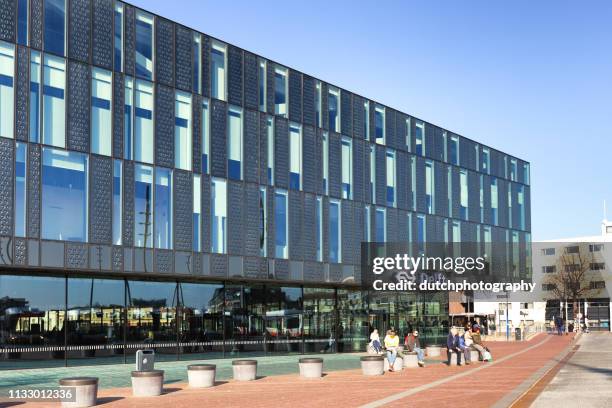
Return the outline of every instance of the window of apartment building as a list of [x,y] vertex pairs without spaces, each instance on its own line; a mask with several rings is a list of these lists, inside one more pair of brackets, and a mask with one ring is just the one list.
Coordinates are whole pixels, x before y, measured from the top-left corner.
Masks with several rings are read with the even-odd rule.
[[202,104],[201,117],[201,122],[202,130],[201,128],[202,140],[202,158],[201,162],[202,170],[201,168],[202,173],[207,174],[209,173],[209,169],[210,135],[210,115],[209,104],[208,100],[203,100]]
[[418,251],[419,256],[425,254],[426,238],[426,219],[424,215],[418,214],[416,221],[416,231],[417,235],[416,239]]
[[242,134],[243,130],[242,111],[240,108],[234,107],[230,107],[228,111],[228,134],[227,141],[228,163],[228,179],[241,180],[242,178],[242,168],[241,164],[242,160]]
[[211,188],[211,207],[212,223],[211,228],[212,236],[211,243],[212,245],[211,252],[216,253],[226,253],[227,241],[227,184],[225,180],[217,179],[212,179]]
[[174,149],[175,167],[184,170],[192,170],[192,123],[191,116],[192,112],[191,101],[191,94],[183,92],[177,91],[175,97],[175,122]]
[[386,196],[387,206],[392,207],[396,207],[396,156],[395,151],[389,149],[386,152]]
[[275,70],[275,82],[274,86],[275,90],[275,114],[280,115],[286,117],[288,112],[287,104],[288,92],[288,82],[287,78],[288,76],[287,69],[276,67]]
[[290,144],[289,142],[290,152],[290,188],[294,190],[301,190],[302,157],[302,139],[301,126],[292,123],[289,130]]
[[133,141],[134,133],[133,129],[134,123],[134,82],[131,77],[125,76],[124,97],[124,159],[129,160],[133,160]]
[[267,174],[268,184],[273,185],[274,183],[274,117],[268,117],[267,120]]
[[267,79],[266,60],[262,59],[258,59],[258,95],[259,109],[262,113],[267,111]]
[[341,263],[341,211],[340,202],[336,200],[330,200],[329,207],[329,263]]
[[484,224],[484,177],[481,173],[481,175],[479,175],[479,196],[480,216],[480,222]]
[[145,81],[135,80],[134,101],[134,121],[133,154],[134,160],[146,163],[153,163],[154,157],[154,137],[153,114],[154,105],[153,98],[153,84]]
[[385,145],[386,141],[385,140],[385,108],[381,106],[375,105],[375,131],[376,143],[380,144]]
[[328,190],[329,168],[329,137],[327,132],[323,132],[322,139],[322,147],[323,163],[322,176],[323,190],[324,194],[328,194]]
[[376,203],[376,150],[374,145],[369,145],[370,153],[369,151],[370,165],[370,200],[372,203]]
[[41,84],[42,73],[41,72],[41,55],[39,52],[31,50],[30,53],[30,77],[29,126],[29,141],[35,143],[39,143],[40,139],[41,103],[42,103],[41,96],[42,89]]
[[193,33],[193,42],[192,46],[193,48],[192,52],[193,56],[192,61],[192,76],[193,74],[192,83],[193,89],[195,93],[201,93],[202,89],[202,74],[201,70],[202,50],[202,44],[201,35],[198,33]]
[[193,217],[193,232],[192,247],[194,252],[200,252],[202,249],[201,245],[202,245],[201,235],[202,227],[202,218],[201,211],[202,207],[201,202],[201,176],[197,174],[193,174],[193,209],[192,213]]
[[466,170],[460,170],[460,218],[466,220],[468,219],[468,179]]
[[112,115],[111,111],[112,101],[112,76],[110,71],[105,70],[98,68],[92,68],[91,113],[91,152],[102,155],[111,156],[112,148]]
[[363,105],[364,115],[364,130],[363,128],[364,134],[364,139],[366,140],[370,140],[370,105],[369,101],[365,100]]
[[517,160],[515,159],[511,159],[510,162],[510,180],[513,181],[517,181]]
[[450,163],[455,165],[459,165],[459,138],[456,136],[451,136],[450,139],[450,155],[449,160],[450,158]]
[[556,273],[556,267],[557,266],[553,265],[542,266],[542,273],[546,274],[549,273]]
[[578,254],[580,253],[580,249],[579,246],[567,246],[569,247],[565,247],[565,253],[568,254]]
[[352,182],[353,178],[352,169],[353,161],[352,142],[350,138],[343,137],[341,142],[342,154],[341,160],[342,168],[342,198],[347,199],[352,199]]
[[267,242],[268,238],[267,223],[267,192],[266,187],[260,187],[259,192],[259,215],[260,213],[259,222],[259,252],[260,256],[265,257],[267,256]]
[[124,7],[122,3],[116,1],[114,9],[114,70],[117,72],[123,72],[123,40],[124,24],[123,19]]
[[411,143],[412,130],[411,129],[411,118],[406,118],[405,121],[406,132],[405,137],[405,143],[406,149],[409,153],[412,150]]
[[26,204],[27,200],[26,191],[27,186],[26,181],[26,174],[27,143],[17,142],[15,146],[15,218],[14,225],[16,237],[26,237]]
[[589,244],[589,252],[600,252],[603,250],[604,246],[603,244]]
[[529,164],[525,163],[524,165],[523,163],[523,183],[525,184],[529,184],[530,182],[530,169]]
[[42,116],[43,122],[43,143],[49,145],[60,147],[65,147],[65,118],[66,114],[65,107],[66,64],[63,58],[56,57],[49,55],[44,55],[43,78],[43,112]]
[[447,193],[448,211],[448,215],[449,217],[453,217],[453,177],[452,167],[448,165],[447,170]]
[[518,227],[523,230],[526,228],[525,221],[525,197],[524,186],[522,185],[518,185],[517,199],[519,219],[518,221],[519,225]]
[[288,258],[288,219],[287,196],[287,192],[279,190],[275,192],[275,200],[274,204],[275,216],[275,257],[284,259]]
[[154,39],[153,41],[154,31],[154,20],[153,16],[143,12],[139,11],[136,14],[136,47],[135,70],[136,76],[149,80],[153,80],[153,67],[154,61],[153,56],[154,54],[153,49]]
[[46,239],[83,242],[87,242],[87,223],[88,159],[86,154],[71,152],[49,148],[42,148],[42,195],[41,199],[42,213],[42,229],[41,238]]
[[322,108],[322,85],[320,81],[316,81],[315,90],[315,106],[316,124],[318,127],[322,127],[322,112],[321,114]]
[[453,220],[451,224],[452,243],[453,253],[453,257],[458,258],[461,254],[461,250],[460,246],[461,240],[461,225],[460,221]]
[[490,150],[487,148],[483,148],[482,153],[482,171],[487,174],[490,174]]
[[480,149],[478,144],[474,145],[474,151],[475,157],[474,155],[475,161],[475,169],[479,169],[480,163]]
[[415,125],[415,154],[422,156],[426,155],[425,154],[425,132],[424,123],[419,121]]
[[112,220],[112,239],[113,245],[122,245],[122,200],[123,194],[122,171],[122,161],[116,158],[113,162],[113,177]]
[[593,290],[594,289],[604,289],[606,288],[605,281],[593,281],[589,282],[589,289]]
[[226,82],[227,77],[226,68],[227,49],[226,45],[213,40],[211,50],[211,97],[222,100],[226,100]]
[[14,46],[6,42],[0,41],[0,136],[9,138],[13,138],[14,118],[14,70],[15,50]]
[[329,87],[328,94],[328,109],[329,127],[330,131],[336,132],[340,132],[340,92],[337,88]]
[[503,168],[504,174],[503,176],[504,178],[508,178],[508,157],[504,155],[503,160]]
[[498,213],[498,184],[496,178],[492,178],[491,181],[491,221],[493,225],[498,226],[499,222]]
[[29,4],[29,0],[17,0],[17,28],[16,32],[17,36],[17,43],[21,45],[28,45],[28,24]]
[[565,272],[576,272],[580,271],[581,267],[581,265],[579,264],[565,264],[564,267]]
[[315,238],[316,242],[316,260],[322,263],[323,259],[323,201],[322,197],[316,197],[315,212],[316,234]]
[[375,242],[382,243],[386,242],[387,238],[386,212],[386,208],[376,208],[375,215],[375,223],[376,231]]
[[555,255],[556,251],[555,248],[545,248],[543,249],[542,250],[542,254],[546,256]]
[[172,249],[172,218],[172,170],[157,167],[155,170],[154,213],[154,232],[155,248],[164,249]]
[[601,270],[605,270],[606,268],[605,263],[600,262],[596,262],[594,263],[590,263],[590,270],[595,271]]
[[433,162],[429,160],[425,162],[425,188],[426,206],[428,214],[433,214],[435,210],[435,201],[434,196],[435,192],[435,188],[434,184],[435,180],[434,170],[434,166]]
[[65,55],[66,41],[66,0],[44,0],[44,50],[59,55]]
[[364,230],[363,241],[366,242],[371,242],[372,238],[371,233],[371,208],[368,204],[364,208]]
[[492,251],[492,236],[491,227],[489,226],[484,226],[483,229],[483,239],[485,252],[483,253],[489,257],[489,261],[488,262],[490,266]]
[[153,244],[152,240],[153,214],[153,167],[137,164],[136,163],[134,173],[134,233],[135,231],[134,244],[137,247],[141,247],[152,248]]
[[412,209],[414,211],[416,211],[416,161],[415,157],[411,156],[410,158],[411,180],[411,189]]

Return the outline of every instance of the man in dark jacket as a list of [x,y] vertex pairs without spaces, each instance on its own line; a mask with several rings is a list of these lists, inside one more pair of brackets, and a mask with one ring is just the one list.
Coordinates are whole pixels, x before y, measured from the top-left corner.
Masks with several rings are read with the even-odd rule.
[[457,365],[461,367],[461,359],[462,351],[459,347],[459,338],[458,331],[456,327],[452,327],[447,338],[447,365],[450,366],[451,364],[451,359],[452,353],[457,353]]
[[418,336],[418,330],[414,330],[411,334],[407,335],[405,339],[405,347],[408,352],[416,352],[418,360],[418,364],[420,367],[424,367],[424,350],[421,348]]

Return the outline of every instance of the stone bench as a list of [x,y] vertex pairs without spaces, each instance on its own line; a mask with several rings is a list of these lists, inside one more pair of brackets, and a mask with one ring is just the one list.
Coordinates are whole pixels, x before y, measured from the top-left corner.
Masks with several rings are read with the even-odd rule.
[[472,363],[477,362],[479,361],[480,355],[478,351],[479,350],[471,349],[470,351],[471,361]]
[[197,388],[205,388],[214,386],[215,383],[216,367],[214,364],[193,364],[188,366],[188,382],[190,387]]
[[148,397],[161,395],[163,388],[164,370],[153,370],[149,371],[131,371],[132,392],[134,397]]
[[75,394],[70,397],[72,398],[67,398],[61,402],[61,406],[74,408],[81,407],[90,407],[96,405],[97,401],[98,377],[70,377],[59,379],[60,389],[64,389],[71,388]]
[[442,346],[440,345],[431,345],[426,347],[426,355],[429,357],[437,357],[441,356],[442,352]]
[[[394,371],[401,371],[403,368],[403,358],[398,354],[394,363]],[[384,358],[383,367],[384,371],[388,371],[390,369],[390,365],[387,358],[385,353]]]
[[304,378],[321,378],[323,373],[323,358],[299,358],[299,366],[300,376]]
[[412,368],[417,367],[419,366],[418,361],[418,356],[416,352],[404,352],[403,363],[403,367],[406,368]]
[[232,360],[233,376],[234,380],[239,381],[251,381],[256,379],[257,369],[257,360]]
[[360,359],[362,371],[363,375],[370,376],[383,375],[384,371],[384,362],[386,359],[382,355],[374,356],[371,355],[367,356],[362,356]]

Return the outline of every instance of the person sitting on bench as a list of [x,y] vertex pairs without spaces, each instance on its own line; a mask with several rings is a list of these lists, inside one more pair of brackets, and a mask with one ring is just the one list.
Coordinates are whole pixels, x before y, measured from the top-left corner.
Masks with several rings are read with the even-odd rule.
[[457,357],[457,365],[461,367],[461,359],[462,351],[459,347],[459,337],[457,328],[453,326],[450,330],[449,334],[447,338],[447,365],[451,367],[451,361],[452,353],[456,353]]

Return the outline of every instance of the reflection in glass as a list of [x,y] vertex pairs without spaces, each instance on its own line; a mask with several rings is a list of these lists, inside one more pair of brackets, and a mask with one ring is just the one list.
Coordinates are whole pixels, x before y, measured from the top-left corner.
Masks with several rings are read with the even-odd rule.
[[26,168],[27,144],[19,142],[16,143],[15,160],[15,236],[20,237],[25,237],[26,219]]
[[179,298],[181,306],[181,316],[179,329],[180,333],[180,340],[183,353],[222,352],[224,347],[221,342],[223,338],[223,311],[224,299],[222,284],[211,284],[179,283]]
[[226,285],[225,290],[225,297],[224,326],[226,343],[225,347],[225,351],[233,354],[240,353],[244,353],[255,354],[263,352],[265,294],[263,286],[255,285],[251,286],[233,285]]
[[267,299],[265,321],[265,325],[268,347],[268,351],[281,352],[300,352],[302,348],[303,320],[302,302],[303,298],[302,289],[298,287],[267,287]]
[[135,184],[134,188],[135,218],[135,246],[151,248],[153,244],[152,239],[152,199],[153,167],[136,164],[135,167]]
[[153,80],[153,18],[152,16],[142,12],[137,12],[136,19],[136,46],[135,71],[137,76],[150,80]]
[[155,193],[154,225],[155,233],[155,247],[162,249],[172,249],[172,171],[167,169],[157,168],[156,171]]
[[339,321],[336,330],[337,352],[353,352],[364,351],[369,340],[369,335],[367,301],[366,292],[342,289],[338,289],[337,294],[337,308],[339,317]]
[[335,336],[336,322],[335,289],[313,288],[303,288],[303,322],[305,342],[304,353],[321,352],[336,352],[336,340]]
[[45,0],[44,7],[44,50],[50,52],[60,55],[65,55],[65,36],[66,14],[66,0]]

